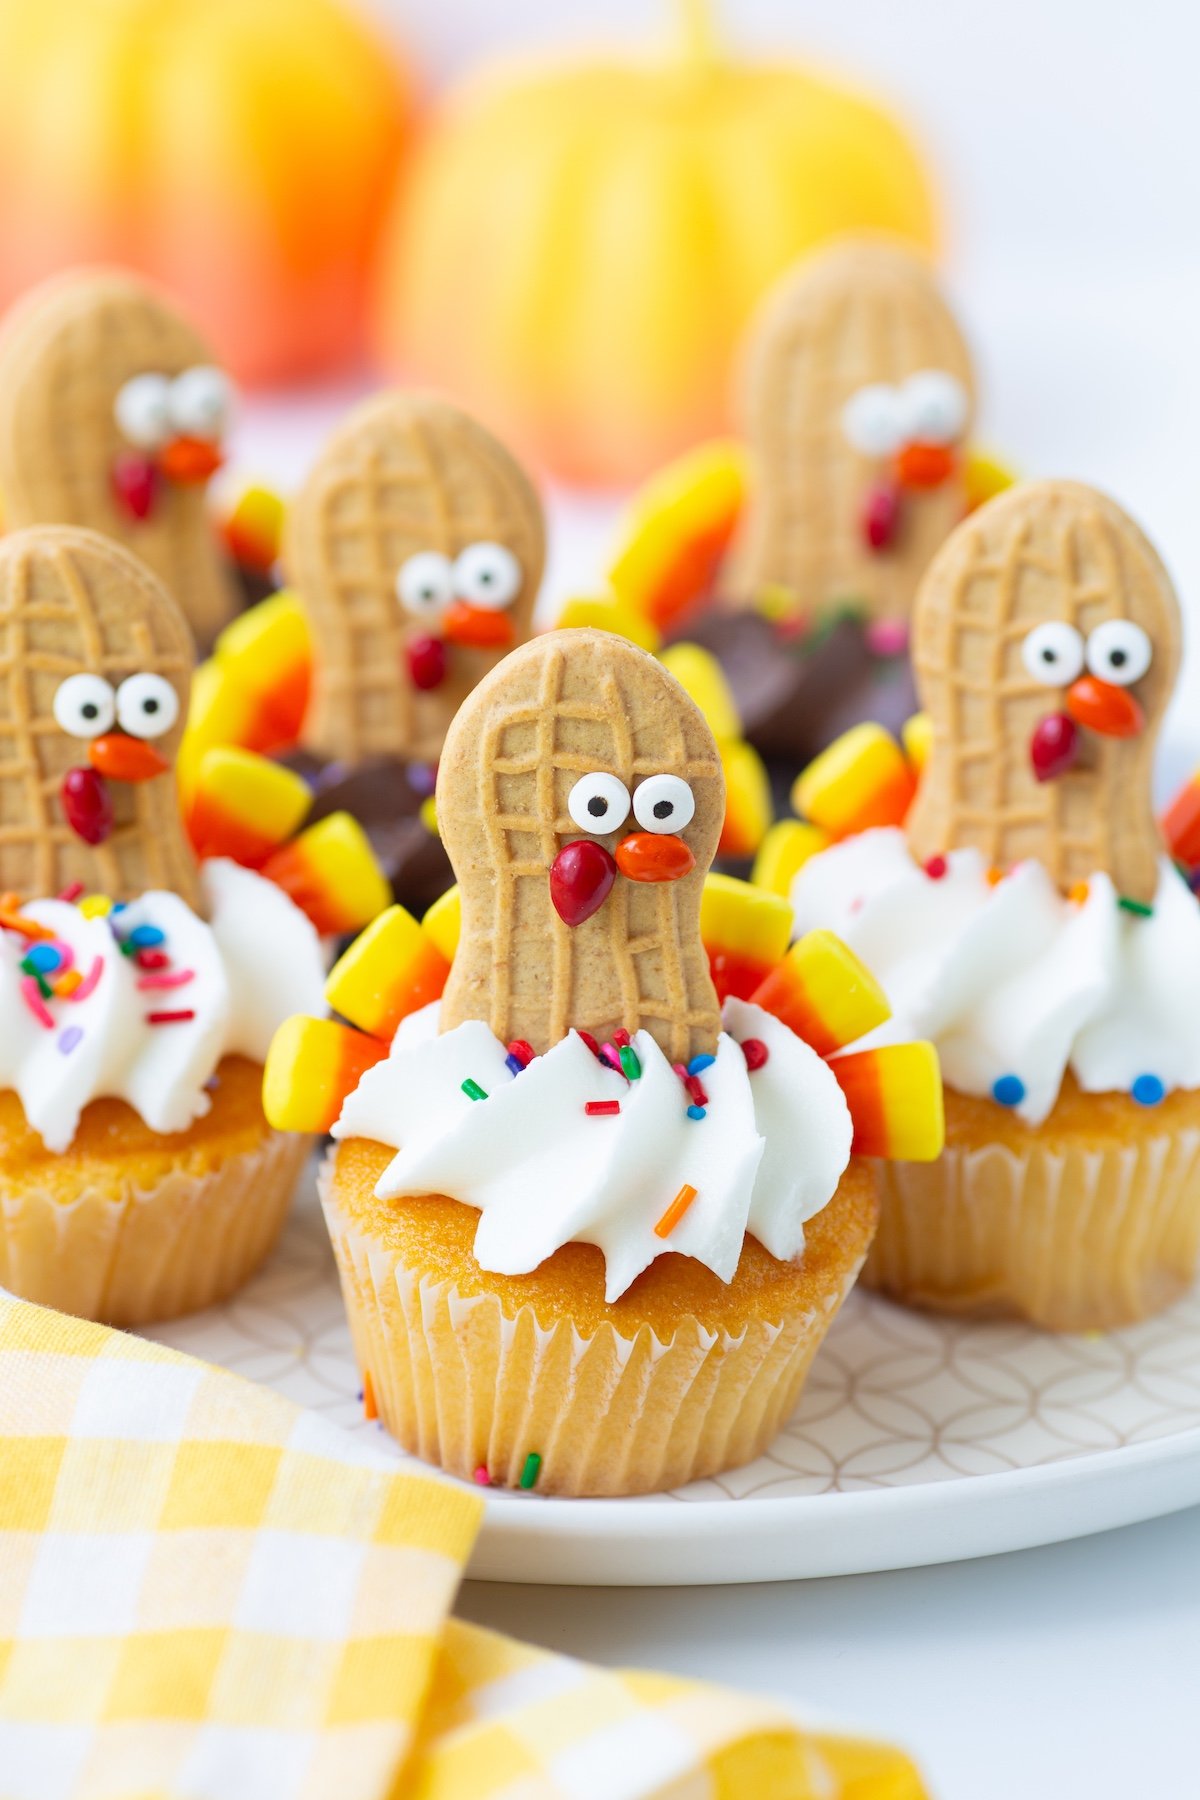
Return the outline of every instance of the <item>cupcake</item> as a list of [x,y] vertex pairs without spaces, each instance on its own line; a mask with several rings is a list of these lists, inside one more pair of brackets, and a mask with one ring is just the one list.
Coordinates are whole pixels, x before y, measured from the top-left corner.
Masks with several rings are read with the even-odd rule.
[[[828,933],[800,945],[745,999],[718,1000],[700,933],[701,895],[721,830],[725,799],[716,743],[695,704],[652,656],[605,632],[563,629],[516,649],[468,698],[450,730],[438,777],[439,821],[460,884],[461,933],[441,998],[407,1015],[390,1045],[341,1050],[336,1023],[287,1028],[268,1061],[268,1110],[282,1122],[292,1087],[310,1091],[338,1056],[368,1064],[339,1109],[321,1191],[369,1406],[407,1448],[461,1476],[567,1494],[622,1494],[671,1487],[755,1457],[793,1407],[811,1363],[865,1256],[874,1226],[873,1177],[863,1152],[939,1148],[940,1080],[928,1045],[840,1058],[833,1054],[887,1011],[878,989]],[[413,922],[381,921],[332,975],[328,997],[345,1015],[386,1035],[406,984],[416,1000],[432,965]]]
[[319,998],[324,973],[319,939],[288,896],[255,873],[223,860],[196,866],[181,825],[173,772],[195,652],[184,617],[156,578],[121,546],[83,529],[46,526],[15,533],[0,546],[0,1285],[40,1303],[126,1327],[166,1318],[222,1299],[241,1284],[269,1251],[281,1226],[307,1143],[270,1130],[261,1105],[261,1063],[274,1030],[293,1007]]
[[960,1312],[1015,1314],[1056,1330],[1101,1329],[1140,1319],[1173,1301],[1193,1281],[1200,1242],[1200,917],[1194,897],[1163,849],[1151,804],[1152,752],[1180,664],[1180,613],[1167,573],[1144,536],[1112,500],[1072,482],[1028,483],[992,501],[950,537],[928,572],[915,609],[915,668],[932,731],[929,755],[905,828],[870,832],[821,853],[802,868],[791,890],[798,930],[825,926],[843,935],[886,989],[894,1016],[883,1032],[925,1033],[938,1045],[946,1083],[946,1153],[927,1168],[880,1167],[881,1226],[865,1275],[870,1284],[910,1304]]

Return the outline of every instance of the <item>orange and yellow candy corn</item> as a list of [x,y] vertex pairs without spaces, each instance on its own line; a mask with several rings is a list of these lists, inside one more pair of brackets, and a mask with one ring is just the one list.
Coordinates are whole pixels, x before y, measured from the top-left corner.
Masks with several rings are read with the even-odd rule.
[[253,740],[242,740],[247,747],[263,750],[289,746],[299,740],[310,696],[312,675],[311,639],[303,610],[295,595],[283,589],[236,618],[218,638],[213,657],[220,671],[242,692],[252,695],[256,706],[249,726]]
[[299,775],[256,753],[228,745],[208,750],[200,761],[185,814],[188,833],[198,858],[224,856],[250,867],[258,867],[301,827],[313,801],[309,787]]
[[325,994],[330,1007],[365,1032],[389,1041],[405,1016],[440,998],[449,972],[449,962],[415,918],[403,907],[395,904],[380,914],[336,962],[327,980]]
[[792,911],[784,900],[759,887],[722,874],[708,874],[701,894],[700,929],[715,987],[721,1002],[730,994],[742,999],[749,998],[785,954],[792,925]]
[[321,935],[340,936],[360,929],[380,914],[390,901],[390,889],[362,828],[348,812],[337,812],[316,823],[274,852],[261,866],[261,873],[284,890],[307,915]]
[[1176,794],[1161,819],[1161,826],[1171,857],[1191,869],[1200,863],[1200,769],[1189,778]]
[[774,808],[768,774],[759,754],[749,743],[738,741],[718,744],[726,785],[726,809],[717,855],[739,860],[748,860],[754,855],[773,822]]
[[840,938],[825,929],[812,930],[794,944],[783,961],[773,968],[749,999],[771,1013],[822,1056],[828,1056],[871,1031],[890,1017],[890,1007],[885,993],[868,969]]
[[453,962],[461,932],[461,898],[458,887],[454,886],[432,903],[425,913],[421,922],[422,929],[449,964]]
[[659,649],[660,634],[653,622],[625,600],[612,593],[572,597],[565,602],[555,623],[557,628],[592,628],[605,630],[622,637],[653,653]]
[[663,629],[709,595],[744,506],[747,478],[747,459],[744,447],[736,442],[719,441],[700,446],[666,466],[647,482],[633,501],[610,573],[611,584],[618,597]]
[[836,838],[882,826],[901,824],[915,793],[915,778],[904,753],[887,729],[870,721],[851,728],[819,755],[796,779],[791,793],[795,812]]
[[284,501],[279,494],[259,484],[246,485],[237,496],[221,521],[221,532],[227,549],[236,562],[244,568],[262,574],[268,574],[279,557],[285,510]]
[[274,1035],[264,1067],[263,1104],[267,1120],[275,1130],[324,1134],[335,1124],[345,1100],[367,1070],[387,1055],[388,1045],[338,1022],[296,1015],[285,1021]]
[[945,1137],[943,1090],[938,1056],[932,1044],[921,1041],[848,1053],[827,1063],[842,1089],[854,1123],[853,1154],[917,1162],[936,1160],[943,1152]]
[[751,878],[753,884],[785,898],[790,894],[791,885],[800,869],[809,858],[828,847],[832,841],[828,833],[803,820],[781,820],[770,827],[761,842],[754,863]]
[[727,678],[718,659],[702,646],[684,641],[673,644],[662,652],[660,661],[677,680],[700,710],[719,745],[742,738],[742,722]]
[[933,729],[931,717],[923,711],[911,716],[902,727],[902,745],[915,776],[919,777],[926,766],[932,744]]

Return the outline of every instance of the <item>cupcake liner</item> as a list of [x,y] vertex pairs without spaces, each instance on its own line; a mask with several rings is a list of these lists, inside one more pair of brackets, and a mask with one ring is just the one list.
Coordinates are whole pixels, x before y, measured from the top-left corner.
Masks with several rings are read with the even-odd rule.
[[1182,1125],[1122,1143],[1045,1143],[1032,1131],[1027,1144],[948,1145],[940,1161],[928,1165],[889,1163],[876,1166],[882,1218],[862,1276],[865,1284],[914,1306],[966,1314],[1022,1317],[1059,1332],[1107,1329],[1137,1321],[1173,1303],[1194,1280],[1200,1248],[1200,1129]]
[[568,1318],[545,1325],[528,1304],[509,1314],[495,1295],[463,1296],[453,1282],[422,1276],[353,1225],[332,1196],[332,1158],[322,1168],[320,1189],[359,1362],[383,1422],[405,1449],[467,1480],[483,1467],[495,1485],[517,1486],[530,1452],[541,1457],[538,1492],[568,1495],[621,1495],[666,1490],[750,1461],[765,1449],[795,1404],[810,1365],[861,1265],[851,1266],[824,1305],[773,1324],[752,1320],[738,1336],[706,1329],[693,1317],[683,1317],[667,1343],[645,1324],[628,1337],[607,1322],[585,1337]]
[[84,1189],[69,1203],[40,1187],[0,1188],[0,1285],[31,1301],[116,1326],[131,1327],[167,1320],[218,1303],[240,1287],[267,1256],[280,1234],[310,1143],[308,1138],[270,1133],[252,1150],[231,1156],[200,1174],[181,1166],[147,1189],[134,1186],[114,1195],[110,1175],[105,1189]]

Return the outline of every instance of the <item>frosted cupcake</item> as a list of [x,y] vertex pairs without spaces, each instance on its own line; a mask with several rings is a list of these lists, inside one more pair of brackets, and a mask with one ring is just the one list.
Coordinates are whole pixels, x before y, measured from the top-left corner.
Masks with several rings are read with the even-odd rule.
[[307,919],[280,890],[253,872],[222,861],[197,868],[181,826],[173,773],[194,653],[186,622],[156,578],[121,547],[89,531],[39,526],[0,543],[0,1204],[0,1284],[38,1302],[121,1325],[135,1325],[211,1304],[239,1286],[268,1252],[280,1229],[306,1145],[269,1129],[261,1106],[261,1062],[280,1019],[320,995],[323,973],[319,941]]
[[932,721],[932,749],[905,829],[870,832],[819,855],[801,870],[792,892],[798,929],[822,925],[841,933],[884,985],[895,1015],[885,1031],[923,1032],[937,1043],[947,1086],[947,1145],[941,1161],[926,1168],[880,1167],[882,1220],[866,1279],[900,1300],[955,1311],[1016,1313],[1055,1329],[1105,1328],[1140,1318],[1174,1300],[1193,1279],[1200,1239],[1200,917],[1195,899],[1162,849],[1149,790],[1155,738],[1179,668],[1180,620],[1169,577],[1146,538],[1112,501],[1078,484],[1029,483],[993,501],[954,533],[932,565],[917,600],[914,655],[920,694]]
[[[470,696],[451,729],[439,772],[438,815],[461,888],[462,932],[441,999],[410,1015],[342,1105],[322,1192],[368,1401],[406,1447],[460,1475],[562,1493],[630,1493],[672,1486],[758,1455],[793,1406],[812,1360],[863,1259],[874,1227],[873,1177],[854,1148],[883,1150],[899,1113],[937,1154],[940,1087],[929,1047],[826,1061],[884,1006],[875,986],[827,935],[798,948],[751,999],[717,1000],[699,930],[700,895],[722,826],[724,794],[716,745],[696,706],[654,658],[605,632],[559,631],[517,650]],[[329,988],[339,1010],[380,1030],[379,995],[432,975],[416,926],[385,922]],[[337,1025],[285,1031],[268,1066],[268,1091],[313,1083],[336,1059]]]

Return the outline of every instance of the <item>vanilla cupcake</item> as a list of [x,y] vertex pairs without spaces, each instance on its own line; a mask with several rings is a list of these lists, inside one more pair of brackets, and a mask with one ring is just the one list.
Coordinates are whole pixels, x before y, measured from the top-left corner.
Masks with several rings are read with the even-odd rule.
[[279,1233],[307,1143],[270,1130],[261,1105],[261,1064],[276,1026],[294,1007],[319,998],[323,977],[320,945],[312,926],[286,895],[256,874],[226,862],[195,865],[180,821],[173,772],[194,654],[185,620],[158,581],[126,551],[92,532],[40,526],[0,542],[0,1141],[0,1285],[38,1302],[120,1325],[137,1325],[210,1304],[236,1289],[265,1256]]
[[[810,1365],[866,1254],[876,1218],[872,1173],[855,1150],[887,1149],[885,1117],[904,1115],[938,1152],[941,1084],[928,1046],[826,1060],[875,1009],[873,983],[827,935],[803,946],[753,1000],[717,998],[699,931],[700,892],[720,834],[725,797],[716,745],[696,706],[654,658],[605,632],[559,631],[518,649],[478,686],[453,723],[439,772],[438,819],[461,886],[462,932],[441,1000],[408,1015],[390,1047],[351,1048],[318,1022],[282,1033],[268,1067],[268,1093],[314,1083],[323,1064],[373,1061],[342,1104],[321,1189],[368,1402],[404,1446],[460,1476],[566,1494],[623,1494],[672,1487],[759,1455],[794,1405]],[[368,1003],[401,978],[395,961],[357,981]],[[375,943],[411,941],[412,922],[381,926]],[[335,974],[330,993],[350,1013],[350,983]]]
[[932,750],[905,830],[870,832],[828,850],[802,868],[792,892],[798,930],[821,925],[840,933],[880,980],[894,1009],[888,1033],[919,1032],[937,1043],[946,1082],[947,1150],[928,1167],[880,1166],[881,1224],[865,1279],[899,1300],[943,1310],[1021,1315],[1056,1330],[1106,1328],[1142,1318],[1178,1297],[1194,1278],[1200,1242],[1200,910],[1163,849],[1150,802],[1154,741],[1178,671],[1181,626],[1171,582],[1151,546],[1115,503],[1075,483],[1027,484],[993,501],[956,531],[932,564],[917,600],[914,653],[919,690],[932,722]]

